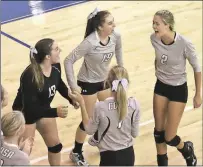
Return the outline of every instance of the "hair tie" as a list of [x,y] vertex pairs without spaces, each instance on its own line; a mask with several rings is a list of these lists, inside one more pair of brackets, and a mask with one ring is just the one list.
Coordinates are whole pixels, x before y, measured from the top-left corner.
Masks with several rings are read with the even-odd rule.
[[31,47],[30,48],[31,58],[34,58],[34,53],[37,54],[38,53],[36,49],[37,48]]
[[118,85],[120,82],[121,84],[125,90],[126,92],[128,84],[128,83],[127,79],[124,78],[119,80],[114,80],[112,83],[112,91],[117,91]]
[[100,13],[100,9],[96,8],[95,8],[93,12],[88,15],[88,20],[91,19],[96,16],[99,11]]

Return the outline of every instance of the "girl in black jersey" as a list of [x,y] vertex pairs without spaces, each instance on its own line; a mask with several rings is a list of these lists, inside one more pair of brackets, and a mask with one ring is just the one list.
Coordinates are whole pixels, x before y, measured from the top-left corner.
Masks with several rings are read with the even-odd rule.
[[[41,40],[36,43],[35,48],[31,48],[30,55],[30,59],[31,63],[24,71],[21,76],[20,81],[20,86],[16,97],[13,104],[13,110],[21,110],[25,116],[26,126],[24,135],[24,139],[30,137],[34,137],[36,128],[38,130],[44,140],[46,145],[48,148],[48,158],[50,165],[60,165],[61,156],[60,152],[62,148],[62,145],[59,140],[57,126],[55,117],[59,117],[66,118],[69,109],[65,106],[60,106],[56,108],[51,108],[50,105],[57,91],[72,104],[73,104],[67,87],[63,81],[61,77],[61,69],[59,61],[59,56],[61,51],[56,42],[52,39],[47,38]],[[77,107],[77,105],[74,106]]]

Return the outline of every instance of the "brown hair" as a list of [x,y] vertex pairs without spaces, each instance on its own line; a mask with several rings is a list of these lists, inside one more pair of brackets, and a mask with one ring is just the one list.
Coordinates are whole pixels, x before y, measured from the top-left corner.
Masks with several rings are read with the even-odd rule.
[[40,91],[41,89],[42,91],[44,84],[44,78],[41,67],[40,68],[40,63],[42,63],[46,56],[46,55],[50,55],[52,45],[54,41],[54,40],[49,38],[45,38],[37,42],[35,46],[34,51],[32,49],[30,53],[30,58],[32,71],[34,75],[34,80],[36,84]]
[[[103,26],[101,25],[105,22],[105,18],[110,15],[110,12],[106,10],[102,11],[99,11],[96,15],[89,19],[88,19],[87,23],[86,30],[84,38],[85,38],[90,35],[90,34],[96,30],[99,30],[99,26]],[[92,14],[91,12],[90,16]]]

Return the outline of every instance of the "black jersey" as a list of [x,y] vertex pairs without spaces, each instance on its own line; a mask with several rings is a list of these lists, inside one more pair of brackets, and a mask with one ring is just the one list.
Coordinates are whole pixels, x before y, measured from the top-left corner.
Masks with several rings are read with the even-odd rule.
[[33,123],[37,121],[39,119],[43,117],[57,117],[57,109],[55,108],[51,108],[50,105],[57,91],[72,104],[72,100],[69,98],[68,93],[68,89],[61,77],[61,67],[59,63],[52,65],[52,69],[51,73],[49,77],[44,76],[44,86],[42,90],[39,90],[35,82],[31,66],[28,66],[24,71],[21,76],[20,81],[20,87],[19,87],[17,95],[12,106],[13,110],[19,110],[23,112],[25,117],[26,123]]

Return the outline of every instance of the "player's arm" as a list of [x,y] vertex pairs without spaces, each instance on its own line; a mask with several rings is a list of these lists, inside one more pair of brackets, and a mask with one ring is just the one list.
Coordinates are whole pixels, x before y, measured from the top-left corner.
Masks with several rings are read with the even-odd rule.
[[99,110],[97,103],[94,108],[93,115],[93,116],[89,118],[88,122],[83,122],[85,130],[88,135],[92,135],[98,130],[100,119],[99,120],[100,115],[98,114],[101,114],[101,110]]
[[191,65],[194,71],[194,76],[196,91],[194,99],[194,106],[195,108],[199,107],[202,103],[201,94],[201,85],[202,75],[200,65],[199,65],[197,56],[194,45],[189,41],[188,40],[186,44],[185,53],[186,57]]
[[22,105],[22,100],[21,87],[19,87],[16,98],[15,99],[13,103],[12,108],[13,110],[22,111],[23,106]]
[[115,49],[115,54],[117,62],[118,65],[123,66],[123,62],[122,51],[122,44],[121,35],[118,33],[116,33],[116,39],[117,37]]
[[77,47],[65,58],[64,63],[65,72],[68,83],[72,91],[73,90],[78,90],[78,88],[77,84],[75,80],[75,77],[73,68],[73,64],[78,60],[83,57],[87,54],[91,47],[90,41],[89,43],[87,40],[84,40],[84,41],[80,43],[78,47]]
[[86,109],[84,100],[81,94],[76,91],[74,91],[72,97],[73,97],[75,101],[77,101],[80,105],[82,120],[86,133],[90,135],[94,134],[98,129],[99,121],[99,113],[102,111],[97,112],[98,110],[98,108],[96,104],[93,112],[93,115],[90,119],[89,117]]
[[58,88],[58,91],[61,95],[62,96],[69,101],[69,103],[73,105],[73,101],[70,97],[69,95],[69,91],[70,91],[62,79],[61,74],[61,68],[60,63],[56,63],[58,64],[55,64],[56,68],[58,68],[60,72],[60,79],[59,84],[57,90]]
[[132,125],[131,134],[134,138],[138,136],[139,132],[139,128],[140,116],[140,107],[138,103],[138,102],[135,101],[136,107],[136,108],[132,116],[132,120],[130,121],[132,121]]

